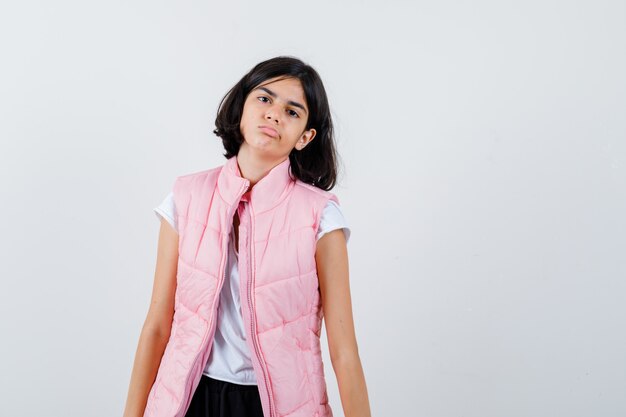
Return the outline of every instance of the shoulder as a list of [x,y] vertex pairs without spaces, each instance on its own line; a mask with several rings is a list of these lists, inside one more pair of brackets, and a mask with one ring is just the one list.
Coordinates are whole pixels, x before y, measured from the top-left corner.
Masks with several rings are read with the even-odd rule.
[[323,210],[318,227],[317,237],[318,241],[324,234],[336,229],[343,229],[347,243],[349,240],[351,233],[351,228],[346,219],[340,207],[336,202],[329,200]]
[[211,189],[217,184],[217,180],[223,166],[221,165],[216,167],[192,172],[180,175],[176,177],[172,188],[172,197],[176,207],[180,210],[181,213],[185,211],[184,208],[189,206],[192,199],[192,195],[199,190],[207,191]]
[[308,196],[312,199],[318,200],[324,207],[328,201],[332,201],[338,204],[339,202],[338,197],[332,192],[321,189],[310,184],[305,183],[298,179],[295,182],[295,190]]
[[326,204],[324,208],[323,215],[326,216],[338,216],[343,217],[343,213],[341,208],[339,204],[338,203],[334,201],[329,199]]
[[301,193],[308,202],[313,211],[316,218],[314,226],[317,230],[317,240],[325,234],[335,229],[342,228],[346,236],[347,241],[350,236],[350,228],[341,209],[338,197],[333,193],[303,182],[297,179],[295,188],[296,192]]
[[328,200],[323,210],[321,223],[324,224],[332,223],[343,224],[347,225],[347,222],[343,212],[339,204],[332,200]]
[[183,174],[175,178],[175,186],[178,185],[179,187],[183,186],[189,186],[200,182],[204,183],[206,180],[213,179],[217,180],[218,175],[224,165],[220,165],[220,166],[184,174]]
[[207,186],[207,184],[216,183],[220,172],[224,165],[218,166],[207,169],[195,171],[177,176],[175,179],[173,187],[173,192],[176,199],[178,196],[190,193],[194,188]]

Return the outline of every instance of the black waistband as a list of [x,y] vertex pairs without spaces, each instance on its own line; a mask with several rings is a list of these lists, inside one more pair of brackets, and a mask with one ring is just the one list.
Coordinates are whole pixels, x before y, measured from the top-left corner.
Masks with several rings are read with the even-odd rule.
[[258,385],[245,385],[233,383],[232,382],[215,379],[204,374],[203,373],[199,384],[204,384],[208,389],[209,392],[218,393],[224,392],[239,391],[254,391],[258,390]]

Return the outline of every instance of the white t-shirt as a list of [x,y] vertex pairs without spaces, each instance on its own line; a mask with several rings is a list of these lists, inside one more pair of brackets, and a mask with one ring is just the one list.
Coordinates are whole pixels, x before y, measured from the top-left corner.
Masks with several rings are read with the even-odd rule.
[[[232,229],[229,241],[229,251],[227,259],[226,279],[220,294],[218,310],[218,318],[212,350],[204,369],[203,374],[219,380],[245,385],[256,385],[257,381],[251,360],[251,353],[246,341],[246,335],[243,324],[239,291],[238,256],[234,243],[234,229]],[[342,228],[347,242],[350,236],[350,230],[339,206],[334,201],[329,201],[325,207],[322,213],[316,239],[335,229]],[[159,219],[164,218],[177,231],[176,216],[176,209],[171,191],[158,207],[153,209]]]

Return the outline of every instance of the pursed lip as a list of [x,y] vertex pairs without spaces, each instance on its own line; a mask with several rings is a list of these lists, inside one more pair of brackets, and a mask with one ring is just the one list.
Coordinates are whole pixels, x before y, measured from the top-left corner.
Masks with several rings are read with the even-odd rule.
[[265,133],[273,137],[277,137],[279,136],[277,130],[269,126],[265,125],[258,125],[259,129]]

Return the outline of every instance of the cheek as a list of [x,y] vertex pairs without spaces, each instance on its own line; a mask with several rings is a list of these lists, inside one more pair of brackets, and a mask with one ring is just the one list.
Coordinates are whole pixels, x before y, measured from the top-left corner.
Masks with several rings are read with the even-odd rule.
[[250,116],[249,113],[249,108],[244,108],[241,118],[240,123],[241,126],[247,125],[247,121]]
[[255,108],[254,104],[250,104],[246,103],[244,106],[242,113],[242,117],[241,118],[242,122],[245,120],[252,119],[254,116],[259,114],[258,110],[260,109]]

